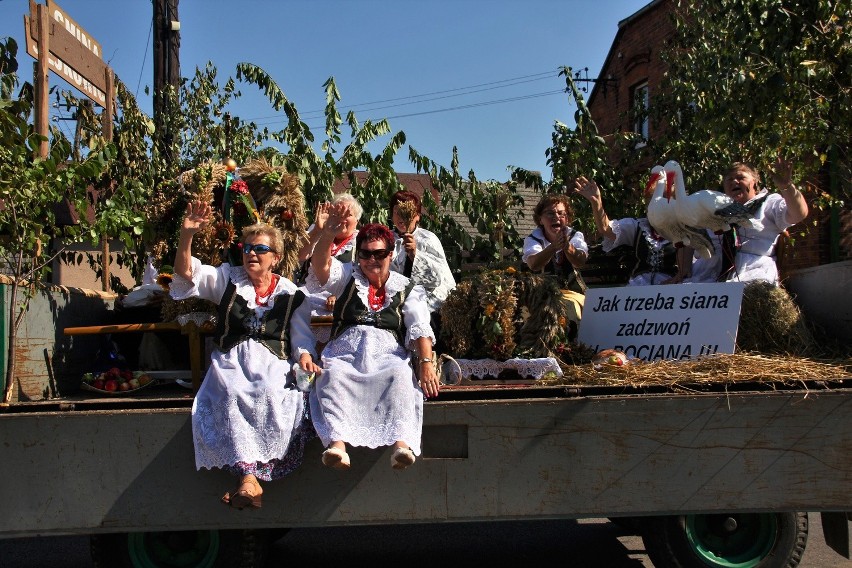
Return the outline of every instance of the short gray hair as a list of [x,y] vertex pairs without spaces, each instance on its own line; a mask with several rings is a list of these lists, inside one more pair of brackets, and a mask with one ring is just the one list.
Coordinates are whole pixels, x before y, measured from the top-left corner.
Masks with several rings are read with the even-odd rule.
[[332,203],[344,202],[349,202],[356,220],[360,220],[363,214],[363,208],[359,201],[355,197],[349,193],[340,193],[333,198]]

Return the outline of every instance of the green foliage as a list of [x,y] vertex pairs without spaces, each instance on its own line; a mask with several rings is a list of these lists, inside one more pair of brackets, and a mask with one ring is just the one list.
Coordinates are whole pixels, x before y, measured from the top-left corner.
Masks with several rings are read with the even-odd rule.
[[106,145],[90,153],[83,161],[70,161],[72,145],[59,130],[53,129],[48,136],[48,154],[41,158],[39,149],[45,137],[36,133],[29,120],[33,109],[32,88],[24,88],[17,98],[11,94],[18,80],[14,75],[17,45],[11,40],[0,41],[0,102],[0,203],[0,260],[6,273],[12,277],[9,316],[9,352],[4,401],[9,400],[15,374],[15,337],[32,295],[51,271],[51,262],[60,251],[50,250],[61,243],[80,242],[89,229],[88,219],[82,214],[79,224],[59,228],[56,221],[56,207],[64,198],[78,211],[85,212],[87,207],[87,186],[98,178],[113,155],[114,146]]
[[849,141],[852,136],[852,13],[848,2],[829,0],[721,0],[707,4],[679,0],[676,15],[676,40],[663,55],[670,69],[660,95],[652,100],[654,118],[670,130],[654,151],[660,155],[678,156],[695,187],[718,187],[721,169],[733,161],[746,161],[766,171],[779,152],[796,160],[796,175],[805,177],[817,171],[833,152],[840,181],[836,193],[824,202],[829,205],[833,199],[848,199],[852,193],[849,175],[850,168]]
[[[641,158],[645,150],[637,147],[638,137],[633,133],[616,133],[610,136],[608,141],[601,137],[581,92],[574,80],[571,67],[561,67],[559,75],[565,77],[567,93],[576,106],[574,117],[575,127],[571,128],[559,121],[555,122],[550,146],[545,152],[547,163],[552,169],[552,181],[545,184],[539,176],[515,167],[512,176],[514,180],[539,189],[544,193],[570,193],[574,186],[574,181],[581,176],[595,180],[601,187],[604,206],[611,218],[644,215],[644,203],[641,192],[622,189],[640,187],[640,173],[631,169],[630,164]],[[595,229],[590,206],[585,199],[575,199],[573,203],[575,214],[575,226],[589,236],[594,235]]]

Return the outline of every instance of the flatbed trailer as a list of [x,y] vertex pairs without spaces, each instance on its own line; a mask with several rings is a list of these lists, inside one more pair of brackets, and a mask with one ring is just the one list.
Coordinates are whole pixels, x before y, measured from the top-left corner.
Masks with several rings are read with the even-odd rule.
[[597,518],[630,519],[637,523],[656,566],[730,566],[735,559],[750,558],[744,566],[796,566],[807,539],[807,512],[822,512],[825,538],[836,551],[849,558],[848,511],[852,511],[852,377],[828,381],[807,380],[668,387],[541,385],[520,381],[501,384],[475,383],[444,387],[439,397],[424,404],[423,456],[402,473],[389,468],[389,450],[351,449],[352,468],[344,473],[321,466],[319,440],[308,443],[303,464],[289,477],[264,485],[264,506],[259,510],[236,512],[218,500],[234,478],[222,471],[195,470],[191,430],[192,392],[172,383],[119,397],[90,396],[86,392],[0,406],[0,504],[0,538],[46,535],[91,535],[96,566],[160,566],[158,554],[179,555],[183,566],[261,565],[270,537],[290,528],[420,523]]
[[1,477],[8,482],[26,472],[32,491],[22,491],[19,483],[2,484],[1,537],[72,534],[154,533],[164,531],[218,531],[352,525],[605,517],[669,518],[689,515],[830,512],[845,522],[845,511],[852,510],[852,378],[827,385],[802,383],[802,387],[693,393],[640,392],[610,387],[447,388],[437,400],[426,402],[422,456],[411,469],[399,473],[388,467],[388,452],[352,449],[352,469],[344,473],[322,467],[318,439],[308,445],[303,465],[288,478],[265,485],[263,509],[239,514],[218,502],[224,488],[233,482],[228,473],[194,470],[189,403],[187,397],[89,400],[18,404],[0,415]]

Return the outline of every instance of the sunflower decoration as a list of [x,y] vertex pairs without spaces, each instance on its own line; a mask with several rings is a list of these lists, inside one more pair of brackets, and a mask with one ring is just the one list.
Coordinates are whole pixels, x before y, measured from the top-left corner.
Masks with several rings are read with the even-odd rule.
[[166,292],[168,292],[171,283],[173,279],[173,267],[166,265],[161,268],[159,273],[156,279],[156,283]]

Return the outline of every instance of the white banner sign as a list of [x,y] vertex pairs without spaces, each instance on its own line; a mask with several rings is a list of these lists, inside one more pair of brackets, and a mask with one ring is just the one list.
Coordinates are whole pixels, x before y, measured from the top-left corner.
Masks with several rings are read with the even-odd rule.
[[598,351],[605,349],[622,350],[628,357],[642,359],[646,361],[690,359],[701,355],[717,353],[734,353],[744,283],[728,283],[639,286],[612,288],[591,288],[587,290],[578,336],[578,341]]

